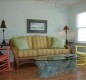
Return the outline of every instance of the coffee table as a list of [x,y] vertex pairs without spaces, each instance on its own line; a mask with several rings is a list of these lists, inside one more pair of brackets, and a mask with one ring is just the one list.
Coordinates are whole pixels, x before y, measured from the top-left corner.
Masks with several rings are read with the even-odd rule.
[[46,56],[41,57],[37,57],[36,60],[36,64],[38,68],[39,77],[42,78],[47,78],[55,75],[59,73],[71,71],[76,71],[77,67],[76,63],[77,65],[76,59],[76,55],[72,54],[63,55],[65,54],[63,54],[61,55],[50,56],[44,57]]

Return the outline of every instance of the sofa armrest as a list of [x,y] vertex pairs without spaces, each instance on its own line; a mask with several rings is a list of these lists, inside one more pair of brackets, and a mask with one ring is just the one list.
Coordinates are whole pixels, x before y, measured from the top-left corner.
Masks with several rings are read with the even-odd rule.
[[[19,63],[18,54],[17,51],[18,53],[18,51],[14,44],[13,43],[11,39],[9,42],[9,44],[10,48],[14,56],[14,61],[17,66]],[[16,67],[18,68],[19,66]]]

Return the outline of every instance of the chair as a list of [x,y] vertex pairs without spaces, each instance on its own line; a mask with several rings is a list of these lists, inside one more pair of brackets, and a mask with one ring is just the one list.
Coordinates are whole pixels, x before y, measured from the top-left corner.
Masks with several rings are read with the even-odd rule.
[[[10,62],[9,57],[9,47],[5,48],[0,48],[0,51],[4,52],[4,54],[2,55],[0,55],[0,72],[8,71],[11,70]],[[2,50],[3,50],[4,51],[2,51]]]
[[[86,48],[86,46],[79,46],[79,45],[74,46],[76,47],[76,55],[77,55],[77,65],[85,65],[86,64],[86,52],[85,51],[82,51],[83,50]],[[81,51],[80,51],[81,50]]]

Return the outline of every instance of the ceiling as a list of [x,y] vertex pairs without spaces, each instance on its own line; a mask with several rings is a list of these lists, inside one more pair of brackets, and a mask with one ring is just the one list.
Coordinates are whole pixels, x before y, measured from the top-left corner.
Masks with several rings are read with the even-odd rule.
[[69,6],[79,3],[83,1],[86,1],[86,0],[35,0],[33,1],[38,1],[47,3],[54,4],[59,4],[67,6]]

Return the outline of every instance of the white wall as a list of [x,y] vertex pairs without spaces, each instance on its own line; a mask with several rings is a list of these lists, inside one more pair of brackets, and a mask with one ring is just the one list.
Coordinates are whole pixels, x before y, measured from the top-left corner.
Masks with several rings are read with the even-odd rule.
[[[34,19],[47,20],[48,22],[48,26],[47,26],[48,28],[47,31],[48,29],[47,33],[40,33],[42,34],[38,33],[40,34],[37,33],[37,35],[45,35],[58,36],[58,35],[62,37],[65,37],[64,30],[63,32],[63,27],[66,25],[68,25],[68,8],[64,7],[66,6],[56,5],[56,6],[55,8],[55,4],[51,4],[39,2],[28,0],[29,1],[25,0],[0,0],[0,22],[4,19],[6,23],[7,29],[6,27],[5,33],[5,37],[6,39],[10,39],[12,37],[19,36],[32,35],[36,35],[36,33],[32,34],[33,33],[27,33],[27,23],[26,23],[27,21],[25,20],[30,19]],[[2,39],[2,29],[0,29],[0,39]],[[13,56],[11,52],[11,61],[13,61]]]
[[[5,35],[6,39],[10,39],[12,37],[17,36],[30,35],[34,35],[34,34],[28,33],[27,32],[27,25],[26,20],[29,19],[36,19],[47,20],[48,22],[48,29],[47,33],[43,33],[43,34],[41,32],[41,35],[48,35],[56,36],[58,35],[58,31],[64,31],[62,30],[64,26],[68,24],[68,8],[67,8],[63,6],[57,5],[55,8],[55,4],[42,3],[42,2],[27,0],[29,1],[25,0],[26,1],[20,0],[0,0],[0,23],[3,18],[6,22],[6,26],[7,26],[5,33]],[[1,30],[3,29],[0,29],[0,39],[2,39],[2,32]],[[36,32],[35,34],[36,35]],[[38,36],[38,33],[37,34]],[[62,34],[63,36],[63,33]]]
[[75,41],[76,43],[77,39],[77,32],[76,19],[77,14],[84,12],[86,12],[86,1],[82,1],[82,2],[76,5],[71,6],[69,9],[69,15],[70,15],[69,19],[69,23],[71,27],[72,31],[71,34],[73,38]]

